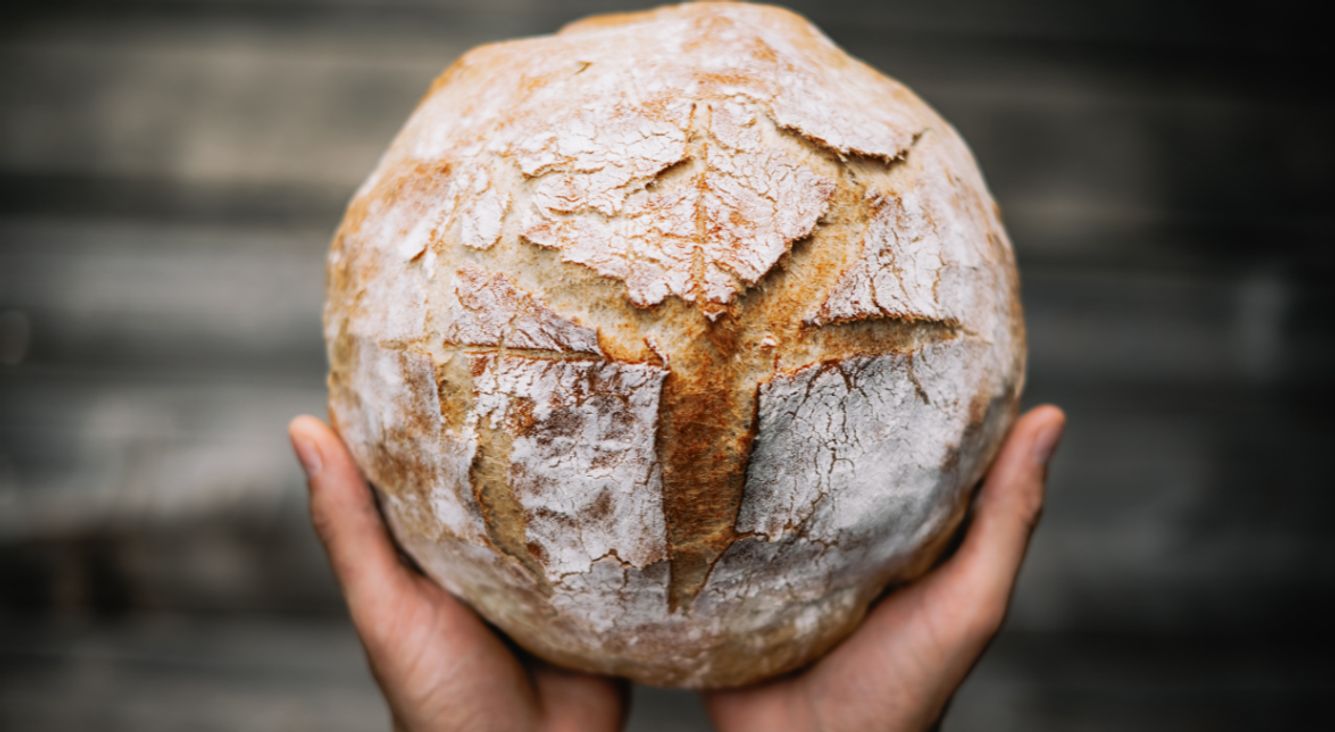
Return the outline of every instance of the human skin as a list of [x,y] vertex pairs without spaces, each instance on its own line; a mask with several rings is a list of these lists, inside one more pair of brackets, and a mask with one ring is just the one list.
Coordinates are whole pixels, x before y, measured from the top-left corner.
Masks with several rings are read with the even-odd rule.
[[[975,501],[968,530],[955,553],[924,577],[887,595],[871,610],[860,628],[822,659],[805,669],[756,686],[703,694],[708,713],[718,730],[894,730],[924,730],[939,722],[948,703],[1004,621],[1015,581],[1043,505],[1047,466],[1064,429],[1065,415],[1047,404],[1027,412],[1012,427]],[[373,674],[387,702],[395,729],[416,732],[447,730],[581,731],[618,730],[624,725],[629,695],[625,682],[561,669],[514,650],[465,604],[402,562],[378,513],[371,492],[338,435],[317,418],[302,415],[289,424],[290,439],[309,481],[311,518],[340,585]]]

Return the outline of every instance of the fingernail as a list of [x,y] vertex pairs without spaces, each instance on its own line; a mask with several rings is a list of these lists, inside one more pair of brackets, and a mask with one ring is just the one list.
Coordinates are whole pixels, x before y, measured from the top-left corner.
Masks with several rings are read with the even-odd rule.
[[1046,465],[1051,460],[1062,434],[1064,425],[1059,421],[1043,428],[1036,437],[1033,446],[1033,458],[1040,465]]
[[292,440],[294,450],[308,478],[312,478],[319,474],[322,467],[322,457],[314,442],[304,437],[293,435]]

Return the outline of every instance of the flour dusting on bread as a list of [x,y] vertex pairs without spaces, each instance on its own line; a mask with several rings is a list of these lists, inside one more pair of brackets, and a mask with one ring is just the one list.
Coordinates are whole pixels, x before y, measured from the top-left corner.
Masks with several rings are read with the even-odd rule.
[[803,18],[779,8],[741,3],[694,3],[576,22],[555,35],[490,44],[466,53],[437,80],[350,204],[329,255],[326,318],[331,416],[377,491],[396,539],[430,575],[529,650],[558,664],[662,685],[721,687],[753,682],[812,661],[848,634],[886,583],[912,579],[938,555],[1011,421],[1023,381],[1024,339],[1013,254],[977,165],[953,129],[908,89],[847,55]]

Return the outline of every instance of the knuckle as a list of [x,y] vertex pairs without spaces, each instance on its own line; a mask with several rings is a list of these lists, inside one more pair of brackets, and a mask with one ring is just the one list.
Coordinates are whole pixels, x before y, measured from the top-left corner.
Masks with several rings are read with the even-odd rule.
[[1041,504],[1030,507],[1027,507],[1023,517],[1024,524],[1028,531],[1032,532],[1037,526],[1043,514],[1043,508]]
[[1032,486],[1018,497],[1017,513],[1027,530],[1033,531],[1042,516],[1044,509],[1044,493],[1041,483]]

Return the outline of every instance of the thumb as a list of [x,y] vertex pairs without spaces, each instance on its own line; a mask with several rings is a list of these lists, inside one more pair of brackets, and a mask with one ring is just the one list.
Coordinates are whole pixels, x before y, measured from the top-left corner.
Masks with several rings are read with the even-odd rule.
[[326,551],[334,574],[341,586],[355,623],[359,626],[376,614],[380,603],[399,597],[410,588],[412,576],[400,561],[377,510],[369,488],[340,438],[327,426],[315,417],[300,415],[289,424],[289,434],[294,450],[306,474],[310,493],[310,509],[313,526]]
[[958,551],[931,579],[948,587],[948,594],[965,607],[971,608],[976,634],[990,637],[1000,626],[1032,534],[1042,510],[1048,464],[1063,433],[1066,417],[1058,407],[1047,405],[1032,409],[1014,425],[990,471],[975,503],[973,521]]

